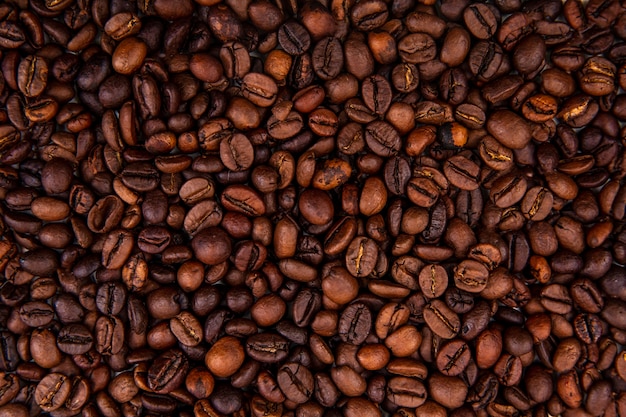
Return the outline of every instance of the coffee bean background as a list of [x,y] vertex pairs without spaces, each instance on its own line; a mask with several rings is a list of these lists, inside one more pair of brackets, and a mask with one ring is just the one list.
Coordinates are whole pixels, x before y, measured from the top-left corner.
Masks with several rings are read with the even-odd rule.
[[209,417],[626,417],[626,0],[615,0],[141,0],[7,0],[0,3],[0,416]]

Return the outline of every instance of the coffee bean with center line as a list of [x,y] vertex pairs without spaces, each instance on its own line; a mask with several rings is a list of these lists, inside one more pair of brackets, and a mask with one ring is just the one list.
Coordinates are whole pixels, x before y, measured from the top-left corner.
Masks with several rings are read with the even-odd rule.
[[224,190],[221,196],[221,203],[225,209],[235,211],[250,216],[262,216],[265,212],[266,208],[262,198],[254,189],[244,185],[231,185]]
[[474,36],[480,39],[488,39],[495,35],[498,27],[498,21],[492,10],[485,4],[473,4],[465,9],[463,16],[465,24]]
[[337,38],[328,37],[318,42],[313,49],[312,56],[313,69],[318,77],[324,80],[328,80],[336,78],[343,68],[344,62],[344,56],[341,44]]
[[493,184],[490,190],[490,197],[492,201],[497,207],[504,208],[510,207],[520,201],[525,195],[528,184],[526,178],[518,174],[512,173],[498,178]]
[[494,137],[487,135],[482,138],[478,148],[479,152],[479,155],[484,163],[491,168],[498,171],[505,171],[511,168],[514,164],[514,160],[513,151],[500,143]]
[[429,298],[439,298],[446,290],[448,286],[448,275],[445,269],[439,265],[427,265],[419,272],[419,285],[424,295]]
[[275,139],[282,140],[288,139],[294,137],[300,132],[304,124],[302,116],[298,113],[293,111],[288,113],[286,117],[281,120],[274,115],[270,116],[267,122],[267,128],[269,135]]
[[466,259],[459,263],[454,269],[454,278],[456,287],[462,290],[472,293],[479,293],[486,287],[489,276],[489,271],[483,263],[470,259]]
[[369,148],[376,154],[383,157],[389,157],[396,153],[400,150],[402,143],[399,135],[395,129],[388,123],[381,121],[374,121],[366,125],[365,132],[365,140]]
[[553,206],[554,197],[551,191],[545,187],[537,186],[528,190],[524,196],[520,208],[525,217],[534,221],[543,221],[550,213]]
[[435,299],[424,307],[424,319],[429,328],[437,335],[445,339],[453,339],[459,332],[461,323],[458,315],[448,308],[446,304],[441,300]]
[[374,240],[368,238],[364,236],[358,236],[352,240],[346,251],[345,259],[346,267],[351,274],[356,277],[361,277],[368,276],[375,268],[378,257],[378,253],[379,249]]
[[307,51],[311,45],[311,37],[308,31],[301,25],[295,21],[290,21],[283,24],[278,30],[278,41],[282,48],[288,53],[292,55],[299,55]]
[[175,337],[177,338],[180,343],[186,346],[197,346],[202,340],[202,327],[199,321],[191,313],[184,311],[170,319],[170,328]]
[[462,340],[455,339],[443,345],[437,352],[436,361],[437,369],[445,375],[452,376],[460,375],[468,365],[471,359],[471,353],[468,345]]
[[416,379],[401,376],[397,376],[390,379],[387,385],[388,394],[386,398],[396,405],[402,407],[406,407],[413,408],[418,407],[425,402],[427,395],[426,388],[423,383]]
[[70,325],[63,327],[59,332],[57,336],[57,345],[62,352],[72,355],[79,355],[88,352],[93,346],[94,340],[92,335],[88,328],[80,324],[70,324]]
[[124,346],[124,324],[117,316],[100,316],[97,320],[95,324],[94,332],[96,348],[97,352],[104,355],[114,355],[120,352]]
[[443,169],[446,176],[451,184],[461,189],[471,191],[477,189],[479,185],[479,175],[480,169],[478,165],[467,158],[460,155],[455,155],[444,163]]
[[439,197],[439,189],[436,184],[432,179],[423,177],[415,177],[410,179],[407,185],[407,195],[411,202],[421,207],[428,208],[434,205],[437,201]]
[[505,353],[498,360],[494,365],[494,372],[503,386],[514,386],[518,384],[521,379],[523,366],[520,358],[509,354]]
[[314,385],[314,380],[310,371],[305,367],[298,363],[291,362],[283,365],[279,370],[277,376],[277,381],[281,389],[287,398],[297,404],[305,403],[313,395]]
[[34,393],[34,399],[37,405],[45,412],[52,412],[62,407],[70,394],[71,390],[71,380],[66,376],[59,373],[50,373],[43,378],[38,384]]
[[527,99],[522,106],[522,113],[526,119],[532,122],[539,123],[547,122],[556,116],[558,109],[558,103],[554,97],[544,94],[536,94]]
[[149,388],[156,393],[166,394],[175,389],[183,383],[189,365],[187,359],[183,352],[179,350],[174,349],[165,352],[156,358],[153,362],[148,371],[148,380]]
[[[194,205],[186,214],[183,220],[183,229],[192,237],[193,237],[206,228],[218,226],[223,218],[223,211],[216,201],[209,199],[205,199]],[[198,181],[198,185],[206,185],[205,181]]]
[[49,305],[40,301],[31,301],[22,305],[19,310],[19,315],[22,322],[28,326],[33,327],[39,327],[48,325],[54,319],[54,309]]
[[287,356],[289,352],[289,342],[282,335],[271,333],[260,333],[247,338],[245,346],[246,352],[249,356],[258,361],[264,363],[277,363],[283,361]]
[[238,133],[224,139],[220,143],[220,158],[226,167],[234,171],[243,171],[251,167],[254,160],[254,149],[249,139],[242,134],[238,134]]
[[370,311],[366,305],[362,303],[351,303],[342,313],[338,325],[338,333],[343,341],[356,345],[363,343],[371,331],[372,323],[372,316]]
[[18,87],[25,96],[30,98],[38,96],[45,90],[48,80],[48,65],[44,58],[36,56],[28,56],[20,63],[17,74],[17,79]]
[[266,75],[259,73],[251,72],[246,74],[242,80],[242,90],[243,96],[258,106],[263,107],[270,107],[276,100],[278,91],[277,86],[274,80]]
[[338,120],[337,115],[328,109],[319,108],[309,114],[308,125],[315,134],[319,136],[333,136],[336,134],[338,127]]
[[370,110],[376,114],[382,115],[386,113],[391,104],[392,96],[392,91],[389,82],[383,77],[379,75],[373,75],[363,80],[361,87],[361,93],[363,101]]
[[102,263],[105,268],[110,269],[118,269],[122,267],[128,258],[134,246],[134,237],[129,231],[123,230],[115,230],[108,234],[104,242],[102,253]]

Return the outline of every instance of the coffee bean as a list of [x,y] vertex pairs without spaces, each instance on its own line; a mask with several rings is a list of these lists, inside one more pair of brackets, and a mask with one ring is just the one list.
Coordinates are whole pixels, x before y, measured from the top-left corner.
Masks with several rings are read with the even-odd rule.
[[22,305],[19,310],[20,319],[28,326],[33,327],[39,327],[48,325],[52,320],[54,316],[54,309],[49,305],[40,301],[31,301]]
[[49,70],[46,62],[42,57],[32,56],[28,56],[20,63],[17,74],[17,81],[19,89],[25,96],[30,98],[39,96],[45,89],[47,85],[48,73]]
[[61,329],[57,337],[57,345],[62,352],[73,355],[78,355],[86,353],[93,347],[93,337],[90,331],[85,326],[78,324],[71,324]]
[[492,10],[487,5],[481,4],[476,4],[466,8],[463,14],[463,18],[466,25],[475,37],[482,39],[489,39],[496,33],[498,21]]
[[462,373],[466,368],[471,357],[468,345],[464,342],[460,340],[452,340],[441,347],[437,354],[436,364],[439,371],[445,375],[452,376],[456,376]]
[[68,377],[59,373],[50,373],[43,378],[38,384],[35,390],[34,399],[39,407],[46,412],[50,412],[58,409],[62,407],[67,398],[70,394],[71,388],[71,383]]
[[182,384],[186,372],[188,368],[188,362],[182,351],[176,350],[170,350],[165,352],[154,360],[148,371],[148,387],[156,393],[167,394]]
[[336,78],[343,68],[344,58],[342,47],[338,39],[330,37],[328,37],[317,43],[313,49],[312,56],[312,60],[313,68],[317,76],[324,80],[328,80]]
[[205,359],[205,363],[209,369],[215,376],[222,377],[230,376],[236,372],[244,361],[244,349],[240,342],[235,338],[231,336],[225,336],[217,341],[206,354]]
[[191,314],[188,312],[184,311],[171,319],[170,320],[170,328],[172,332],[181,343],[186,346],[197,346],[202,340],[202,328],[199,321]]
[[396,153],[400,148],[400,137],[393,127],[386,123],[378,120],[367,125],[365,131],[365,140],[369,148],[379,156],[388,157]]
[[452,185],[456,186],[461,189],[471,191],[478,188],[479,184],[478,181],[479,167],[474,163],[468,159],[460,156],[454,156],[446,161],[443,169],[446,176]]
[[447,339],[453,338],[460,331],[460,322],[459,317],[440,300],[434,300],[424,307],[424,319],[429,328],[436,334],[441,337]]
[[342,312],[338,326],[338,332],[343,341],[357,345],[361,344],[368,337],[372,324],[372,316],[367,306],[361,303],[352,303]]
[[122,321],[115,316],[100,316],[96,322],[94,331],[96,340],[96,349],[100,354],[109,355],[114,355],[118,353],[122,350],[124,342],[124,329]]
[[278,31],[278,41],[283,49],[288,53],[292,55],[299,55],[305,52],[310,48],[311,42],[311,38],[309,32],[301,25],[294,21],[290,21],[281,26]]
[[622,186],[624,97],[624,17],[619,2],[576,2],[497,0],[490,5],[463,0],[415,1],[247,2],[206,0],[133,4],[117,1],[39,1],[0,5],[0,98],[0,195],[4,204],[0,226],[0,269],[5,275],[0,291],[0,414],[25,416],[33,406],[53,415],[199,415],[438,415],[620,415],[626,371],[623,363],[626,237],[619,224],[626,215],[626,187]]
[[448,286],[448,276],[446,270],[439,265],[427,265],[419,272],[419,284],[425,296],[429,298],[438,298],[445,292]]
[[300,364],[291,362],[292,363],[287,363],[280,368],[277,375],[277,381],[281,389],[287,398],[296,403],[301,404],[307,401],[312,396],[314,387],[314,380],[309,370]]
[[247,339],[245,347],[248,354],[254,359],[264,363],[275,363],[283,361],[288,356],[288,341],[280,335],[267,333],[262,333],[253,336]]
[[363,236],[361,236],[353,239],[346,251],[346,267],[351,274],[356,277],[368,276],[374,269],[378,255],[378,249],[376,244],[374,241]]

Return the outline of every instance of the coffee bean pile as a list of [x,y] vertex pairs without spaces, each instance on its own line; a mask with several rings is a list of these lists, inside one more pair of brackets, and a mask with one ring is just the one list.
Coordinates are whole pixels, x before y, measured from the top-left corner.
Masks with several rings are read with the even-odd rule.
[[626,0],[230,0],[6,0],[0,3],[0,417],[159,417],[626,417]]

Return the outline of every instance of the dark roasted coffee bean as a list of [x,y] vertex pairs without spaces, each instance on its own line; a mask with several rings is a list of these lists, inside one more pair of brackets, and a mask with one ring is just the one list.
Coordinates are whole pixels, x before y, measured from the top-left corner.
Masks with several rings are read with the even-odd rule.
[[28,56],[20,63],[17,74],[18,76],[17,80],[19,89],[26,97],[30,98],[38,96],[44,91],[47,85],[48,75],[48,66],[46,62],[43,58],[35,56]]
[[279,369],[277,376],[277,381],[281,389],[287,398],[292,401],[299,404],[306,402],[313,394],[314,386],[314,380],[309,370],[301,364],[292,362],[284,365]]
[[488,39],[495,35],[498,25],[498,21],[492,10],[487,5],[481,4],[474,4],[464,10],[463,17],[466,25],[475,37],[482,39]]
[[313,49],[312,56],[312,60],[313,68],[317,76],[324,80],[329,80],[337,77],[343,68],[344,58],[342,47],[338,39],[329,37],[317,43]]
[[19,315],[24,324],[31,327],[40,327],[48,325],[54,319],[54,309],[49,305],[40,301],[31,301],[22,305],[19,310]]
[[73,355],[78,355],[86,353],[93,347],[94,340],[92,334],[85,326],[78,324],[71,324],[61,329],[57,337],[57,345],[62,352]]
[[118,353],[122,350],[124,342],[124,331],[123,322],[118,318],[114,316],[100,316],[96,322],[94,330],[94,334],[96,339],[96,350],[103,355],[114,355]]
[[278,334],[260,333],[247,339],[245,347],[246,347],[246,351],[250,357],[263,363],[275,363],[283,361],[287,356],[289,352],[288,348],[289,344],[287,340]]
[[353,303],[344,310],[341,315],[338,326],[338,332],[343,341],[353,344],[358,345],[362,343],[366,339],[370,332],[372,324],[372,316],[367,306],[361,303]]
[[311,38],[309,32],[301,25],[294,21],[290,21],[281,26],[278,31],[278,41],[283,49],[288,53],[292,55],[299,55],[307,51],[311,45]]
[[479,184],[478,177],[480,168],[474,163],[467,158],[457,155],[447,160],[443,168],[445,175],[451,184],[461,189],[471,191],[477,188]]
[[188,368],[188,362],[184,354],[178,350],[171,350],[165,352],[154,360],[148,371],[148,380],[149,388],[158,393],[169,393],[180,385],[184,380],[185,374]]
[[2,331],[0,334],[4,342],[2,343],[0,351],[0,369],[4,372],[10,372],[15,370],[18,364],[19,359],[16,342],[15,338],[12,333]]

